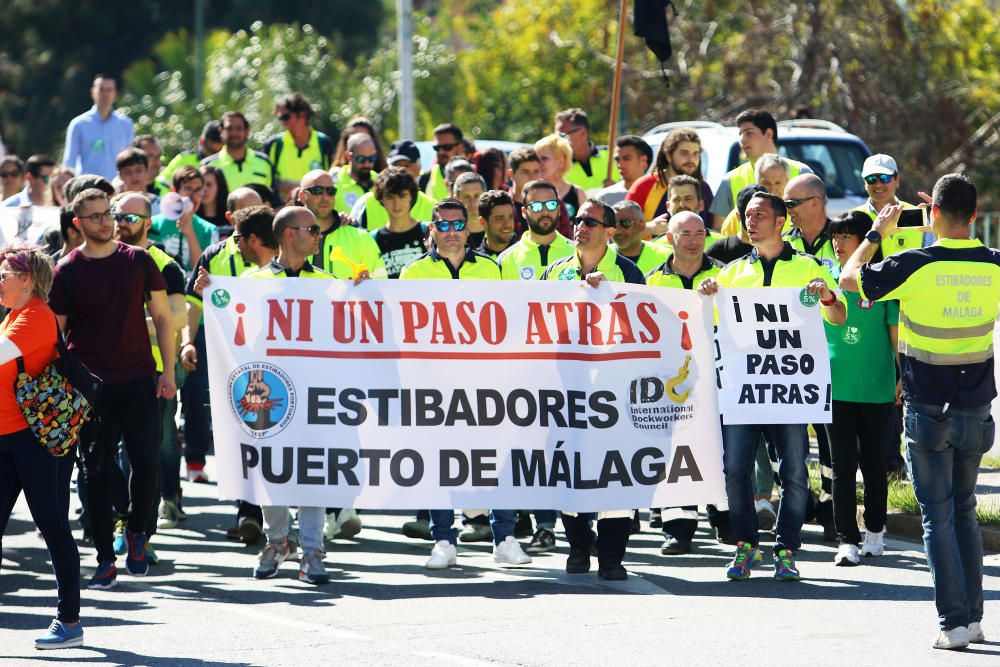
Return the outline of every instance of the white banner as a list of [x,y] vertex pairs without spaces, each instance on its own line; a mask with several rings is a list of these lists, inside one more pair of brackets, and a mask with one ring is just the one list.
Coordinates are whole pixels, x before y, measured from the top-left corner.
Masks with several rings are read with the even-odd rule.
[[830,362],[819,297],[795,288],[757,288],[753,289],[720,289],[715,299],[719,315],[718,339],[722,363],[720,401],[724,424],[823,424],[832,422]]
[[211,397],[220,494],[265,505],[350,506],[375,509],[512,508],[593,511],[712,503],[724,499],[721,438],[713,361],[710,301],[690,291],[604,283],[597,290],[582,283],[498,281],[367,281],[356,287],[345,281],[214,278],[204,301]]

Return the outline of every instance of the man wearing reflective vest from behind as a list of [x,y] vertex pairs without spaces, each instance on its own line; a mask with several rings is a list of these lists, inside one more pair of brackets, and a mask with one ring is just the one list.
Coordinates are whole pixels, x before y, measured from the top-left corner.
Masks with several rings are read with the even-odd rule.
[[899,300],[899,355],[903,386],[906,457],[923,521],[925,550],[933,582],[940,629],[934,648],[957,649],[986,641],[980,624],[983,613],[982,571],[984,550],[975,512],[975,488],[982,455],[993,446],[995,426],[989,410],[995,394],[993,336],[1000,298],[1000,251],[985,247],[969,233],[977,214],[977,187],[964,175],[948,174],[935,183],[929,216],[937,240],[932,246],[900,252],[875,265],[867,263],[883,239],[893,235],[903,205],[891,203],[882,208],[864,241],[846,264],[839,281],[845,290],[857,290],[865,300]]
[[[778,472],[781,488],[774,550],[774,579],[781,581],[797,581],[800,577],[794,557],[801,544],[801,529],[805,516],[809,491],[806,461],[808,438],[805,423],[759,425],[749,424],[724,424],[722,428],[725,482],[733,534],[737,542],[735,555],[727,573],[729,580],[749,579],[754,563],[760,559],[759,534],[753,492],[754,459],[758,438],[763,431],[769,433],[778,451]],[[753,249],[749,254],[728,264],[715,279],[706,278],[697,289],[704,295],[714,295],[720,287],[796,287],[818,296],[822,305],[822,317],[832,324],[841,325],[846,319],[846,300],[836,293],[836,284],[827,269],[814,257],[795,250],[780,236],[787,212],[783,199],[770,193],[756,193],[746,207],[746,230]]]

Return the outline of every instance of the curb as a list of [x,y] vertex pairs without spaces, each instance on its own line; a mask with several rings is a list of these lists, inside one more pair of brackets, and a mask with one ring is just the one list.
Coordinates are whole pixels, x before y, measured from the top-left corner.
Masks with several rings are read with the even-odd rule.
[[[898,513],[888,513],[886,522],[887,533],[894,537],[902,537],[922,541],[923,535],[923,529],[921,517],[917,515]],[[1000,553],[1000,529],[992,526],[980,526],[985,552]]]

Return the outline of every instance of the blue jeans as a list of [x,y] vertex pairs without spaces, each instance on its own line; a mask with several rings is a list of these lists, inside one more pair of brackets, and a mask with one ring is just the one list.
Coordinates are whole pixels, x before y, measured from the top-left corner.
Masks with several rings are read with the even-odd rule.
[[976,500],[975,488],[982,455],[993,446],[995,429],[989,405],[975,408],[951,408],[944,414],[941,407],[907,402],[904,407],[904,436],[907,460],[915,494],[921,508],[926,556],[933,582],[940,627],[947,630],[981,621],[983,613],[982,573],[983,549],[980,528],[975,515]]
[[759,543],[757,518],[754,500],[754,464],[759,434],[766,431],[776,446],[778,457],[778,476],[780,483],[780,502],[777,517],[777,532],[775,552],[783,548],[794,552],[801,546],[800,535],[805,515],[808,496],[808,475],[805,461],[808,449],[808,437],[805,425],[722,425],[724,452],[724,471],[732,531],[735,540],[748,542],[755,546]]
[[[454,545],[457,541],[458,532],[454,525],[454,510],[430,510],[430,531],[434,541],[447,541]],[[517,510],[490,510],[490,522],[493,531],[494,545],[499,544],[508,536],[513,536],[517,514]]]

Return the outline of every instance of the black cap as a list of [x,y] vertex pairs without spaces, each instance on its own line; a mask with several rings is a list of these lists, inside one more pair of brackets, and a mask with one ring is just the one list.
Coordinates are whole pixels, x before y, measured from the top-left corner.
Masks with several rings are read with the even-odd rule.
[[419,150],[414,142],[410,140],[401,140],[392,143],[390,152],[387,159],[387,163],[391,165],[401,160],[406,160],[413,163],[420,163],[420,154]]

